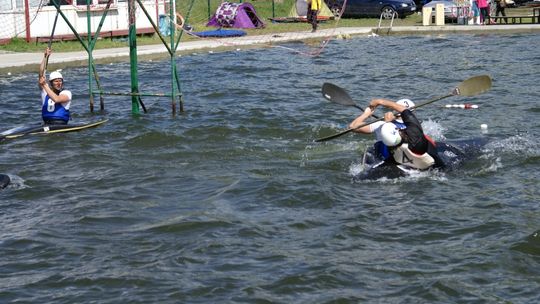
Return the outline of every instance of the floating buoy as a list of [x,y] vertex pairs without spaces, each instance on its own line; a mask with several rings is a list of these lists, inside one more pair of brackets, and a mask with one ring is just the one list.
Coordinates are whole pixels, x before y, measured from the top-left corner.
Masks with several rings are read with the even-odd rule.
[[481,131],[482,134],[487,134],[488,132],[488,125],[486,124],[482,124],[480,125]]
[[446,108],[453,108],[470,109],[476,109],[480,107],[478,105],[470,104],[449,104],[444,106]]

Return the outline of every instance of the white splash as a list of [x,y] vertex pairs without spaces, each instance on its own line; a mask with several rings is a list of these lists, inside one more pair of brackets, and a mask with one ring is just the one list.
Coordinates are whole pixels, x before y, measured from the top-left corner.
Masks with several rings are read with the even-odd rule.
[[358,175],[366,170],[367,167],[369,170],[369,167],[363,164],[356,163],[352,163],[349,168],[349,175],[353,176],[353,177]]
[[485,147],[485,152],[502,153],[509,153],[521,155],[525,154],[529,156],[539,156],[540,142],[535,141],[532,136],[522,135],[516,135],[511,137],[504,139],[491,142]]
[[10,183],[7,185],[6,189],[23,189],[29,187],[25,184],[25,180],[17,175],[7,174],[8,175],[10,179]]
[[432,138],[437,141],[441,141],[446,140],[444,133],[447,129],[437,122],[430,119],[422,122],[422,127],[424,131],[424,133]]

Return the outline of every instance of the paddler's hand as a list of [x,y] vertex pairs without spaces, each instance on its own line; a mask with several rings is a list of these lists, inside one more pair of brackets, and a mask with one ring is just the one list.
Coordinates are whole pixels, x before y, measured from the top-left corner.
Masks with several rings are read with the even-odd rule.
[[390,122],[394,120],[395,120],[396,117],[395,116],[393,112],[386,112],[384,116],[384,121],[386,122]]
[[48,46],[45,50],[44,55],[45,58],[47,58],[51,55],[52,51]]
[[46,77],[45,76],[41,76],[39,79],[39,84],[40,86],[44,86],[47,85]]

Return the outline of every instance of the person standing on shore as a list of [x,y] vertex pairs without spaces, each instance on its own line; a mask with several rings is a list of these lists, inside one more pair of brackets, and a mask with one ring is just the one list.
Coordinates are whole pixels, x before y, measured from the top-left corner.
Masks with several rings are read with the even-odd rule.
[[41,63],[39,73],[39,85],[41,89],[42,111],[42,117],[45,124],[50,125],[66,125],[70,119],[70,114],[69,109],[71,102],[72,94],[69,90],[65,90],[63,84],[63,77],[59,71],[52,71],[49,76],[49,81],[46,80],[45,71],[48,59],[52,52],[48,46],[44,52],[44,57]]
[[480,24],[489,24],[490,19],[489,6],[489,5],[487,0],[478,0],[478,6],[480,10]]
[[312,28],[312,33],[316,32],[318,23],[318,15],[321,9],[322,4],[321,1],[323,0],[309,0],[307,1],[308,5],[308,12],[307,19],[310,24],[311,22]]
[[[496,5],[496,11],[495,16],[498,17],[500,12],[502,16],[505,17],[504,20],[507,25],[508,22],[506,16],[505,10],[506,6],[506,0],[497,0]],[[500,20],[499,23],[502,23]]]
[[468,22],[472,22],[472,24],[477,25],[481,24],[480,23],[480,10],[478,6],[478,0],[471,0],[471,15],[472,19]]

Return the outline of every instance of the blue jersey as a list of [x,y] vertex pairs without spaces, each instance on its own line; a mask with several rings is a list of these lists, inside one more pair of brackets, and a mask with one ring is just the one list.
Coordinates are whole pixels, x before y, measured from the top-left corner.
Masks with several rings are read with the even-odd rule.
[[64,107],[61,103],[56,103],[52,100],[51,100],[49,96],[45,94],[42,105],[42,116],[43,120],[53,119],[54,120],[62,120],[67,123],[70,118],[70,114],[69,110]]

